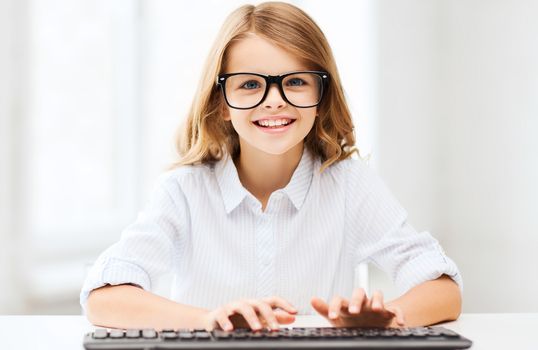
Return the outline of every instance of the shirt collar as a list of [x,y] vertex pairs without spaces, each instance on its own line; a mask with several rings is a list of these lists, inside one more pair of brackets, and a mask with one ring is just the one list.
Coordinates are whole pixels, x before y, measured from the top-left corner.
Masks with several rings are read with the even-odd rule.
[[242,186],[234,163],[231,157],[226,153],[225,156],[215,164],[215,174],[222,196],[226,212],[228,214],[241,203],[244,198],[249,192]]
[[303,155],[288,184],[281,191],[287,195],[297,210],[298,210],[302,207],[311,184],[314,171],[314,163],[313,156],[309,150],[305,147],[304,148]]
[[[225,155],[222,159],[215,164],[215,173],[218,184],[220,188],[226,212],[228,214],[238,206],[249,193],[241,184],[235,165],[232,159],[229,155]],[[298,211],[302,207],[311,184],[314,170],[314,161],[313,156],[309,150],[305,147],[300,161],[291,178],[289,183],[282,189],[277,191],[285,193]]]

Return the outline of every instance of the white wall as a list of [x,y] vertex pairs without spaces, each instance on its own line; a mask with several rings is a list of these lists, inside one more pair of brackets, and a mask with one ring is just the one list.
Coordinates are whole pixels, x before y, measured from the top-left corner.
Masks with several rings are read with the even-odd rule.
[[[409,212],[411,221],[417,229],[428,230],[440,240],[448,255],[456,261],[465,278],[464,312],[526,312],[538,310],[536,269],[538,265],[538,255],[534,252],[538,246],[538,155],[538,92],[538,2],[530,0],[468,1],[408,1],[381,1],[379,12],[379,78],[379,145],[378,160],[380,173]],[[391,285],[387,280],[374,273],[375,283],[390,291]]]
[[531,0],[485,2],[475,0],[444,2],[442,10],[447,15],[443,30],[442,81],[439,91],[444,97],[440,112],[441,146],[444,169],[441,174],[441,205],[443,234],[447,248],[460,263],[466,279],[466,311],[538,312],[538,255],[535,251],[538,247],[538,30],[538,2]]
[[[438,138],[436,134],[436,93],[435,89],[438,64],[436,45],[437,41],[437,4],[432,1],[382,1],[378,2],[378,54],[379,60],[377,65],[378,93],[377,148],[373,150],[372,158],[376,160],[378,172],[393,193],[409,213],[409,221],[418,230],[431,232],[436,238],[440,238],[436,220],[439,213],[436,193],[439,179],[437,171]],[[398,295],[388,276],[371,266],[371,288],[382,290],[387,300],[394,298]]]
[[[11,175],[9,171],[9,166],[11,162],[11,140],[10,136],[11,123],[8,117],[11,113],[11,102],[12,97],[9,89],[11,81],[11,77],[9,73],[11,70],[11,61],[8,57],[12,54],[12,41],[10,40],[12,23],[9,19],[11,5],[11,1],[7,2],[0,2],[0,76],[4,77],[0,82],[0,193],[6,193],[8,194],[0,197],[0,241],[5,242],[7,239],[7,233],[11,228],[11,224],[9,207],[11,194],[7,185]],[[0,249],[0,280],[4,281],[11,280],[10,270],[6,267],[11,259],[9,255],[10,247],[2,246]],[[0,293],[0,305],[4,304],[13,297],[13,288],[6,286],[8,289],[6,293]]]
[[15,269],[11,267],[16,261],[16,249],[19,241],[12,234],[16,227],[15,212],[14,207],[18,205],[16,193],[11,185],[15,180],[13,168],[18,164],[17,155],[14,145],[18,130],[13,117],[18,117],[23,106],[19,97],[20,88],[23,83],[17,78],[22,63],[20,54],[25,48],[14,40],[14,32],[17,31],[20,36],[26,35],[24,31],[19,31],[24,24],[20,10],[25,8],[26,1],[5,0],[0,2],[0,150],[0,296],[0,310],[9,313],[17,311],[21,305],[21,300],[18,293],[19,281]]

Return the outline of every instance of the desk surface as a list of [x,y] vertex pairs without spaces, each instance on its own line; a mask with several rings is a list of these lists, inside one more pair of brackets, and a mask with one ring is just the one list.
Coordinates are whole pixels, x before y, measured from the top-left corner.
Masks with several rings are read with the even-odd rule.
[[[84,316],[0,316],[0,349],[61,349],[78,350],[83,349],[82,344],[83,334],[94,329]],[[473,341],[473,350],[492,350],[501,349],[534,350],[538,349],[538,340],[535,332],[538,327],[538,313],[526,314],[463,314],[457,321],[445,323],[442,325],[459,333]],[[329,324],[320,316],[299,316],[293,326],[299,327],[310,326],[325,326]]]

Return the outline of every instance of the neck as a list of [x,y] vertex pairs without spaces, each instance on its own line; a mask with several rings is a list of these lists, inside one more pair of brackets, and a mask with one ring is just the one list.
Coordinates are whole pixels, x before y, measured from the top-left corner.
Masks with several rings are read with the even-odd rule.
[[238,158],[235,162],[239,177],[242,185],[262,203],[262,207],[265,208],[268,199],[272,192],[285,187],[289,182],[301,159],[304,146],[302,142],[297,145],[285,153],[280,155],[274,155],[263,152],[252,147],[241,145],[241,150]]

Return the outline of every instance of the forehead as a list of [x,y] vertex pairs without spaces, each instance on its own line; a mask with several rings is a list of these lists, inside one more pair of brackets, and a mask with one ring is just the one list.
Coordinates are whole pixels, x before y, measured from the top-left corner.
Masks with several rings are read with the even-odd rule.
[[263,74],[276,75],[293,71],[304,70],[308,69],[305,63],[290,52],[283,49],[282,48],[255,34],[250,34],[245,38],[241,39],[233,43],[228,50],[226,73],[241,72],[254,72]]

